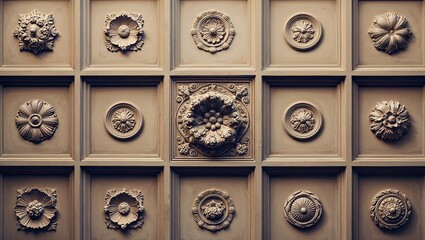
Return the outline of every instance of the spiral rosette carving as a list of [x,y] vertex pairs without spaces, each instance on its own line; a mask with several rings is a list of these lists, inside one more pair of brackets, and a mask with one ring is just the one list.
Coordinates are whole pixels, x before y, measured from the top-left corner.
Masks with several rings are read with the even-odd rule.
[[293,48],[297,50],[307,50],[312,48],[316,46],[319,42],[321,38],[322,33],[321,24],[317,19],[310,15],[302,13],[304,14],[298,14],[292,17],[287,21],[285,29],[285,33],[286,39],[289,45]]
[[140,131],[143,123],[143,119],[141,113],[131,103],[122,102],[114,105],[110,108],[106,114],[105,121],[105,126],[108,132],[114,137],[122,140],[129,139],[137,135]]
[[17,217],[17,230],[32,230],[51,231],[55,231],[57,226],[57,212],[58,212],[56,207],[57,197],[56,189],[49,188],[43,189],[33,188],[31,189],[25,188],[17,190],[17,199],[15,209],[15,213]]
[[391,54],[407,47],[407,43],[412,33],[409,25],[407,19],[403,16],[398,15],[392,12],[389,12],[379,16],[376,16],[368,32],[368,33],[372,40],[376,49]]
[[144,222],[143,214],[144,208],[143,203],[144,197],[140,190],[135,189],[131,190],[124,189],[120,191],[116,189],[108,190],[106,194],[105,201],[104,211],[105,215],[105,221],[107,228],[114,229],[123,229],[121,230],[141,228]]
[[370,211],[370,215],[373,221],[376,225],[382,229],[391,230],[397,229],[401,227],[408,222],[411,214],[411,204],[406,195],[397,190],[392,189],[388,189],[380,192],[373,199],[371,205]]
[[382,101],[378,102],[374,108],[369,116],[369,118],[372,122],[370,129],[378,138],[387,141],[394,141],[400,139],[404,135],[408,133],[409,123],[410,125],[408,109],[397,101],[389,100],[391,101]]
[[308,191],[298,191],[291,195],[286,201],[284,207],[284,213],[285,217],[289,223],[296,227],[303,228],[307,228],[312,226],[316,224],[319,220],[321,216],[322,212],[322,206],[321,202],[317,196],[313,193]]
[[34,99],[27,102],[22,105],[19,109],[15,119],[15,123],[18,131],[21,136],[26,140],[35,143],[39,143],[43,141],[51,138],[54,134],[58,126],[58,119],[57,115],[53,106],[46,102],[38,99]]
[[235,209],[234,204],[229,194],[220,190],[214,189],[210,189],[200,193],[195,200],[192,210],[193,215],[195,220],[199,227],[204,228],[213,232],[221,230],[228,227],[232,221],[235,213]]
[[14,30],[13,35],[18,39],[19,43],[19,47],[20,51],[27,51],[31,52],[36,55],[43,51],[53,51],[53,46],[55,38],[57,37],[59,33],[54,24],[54,19],[52,14],[43,14],[35,10],[31,13],[25,14],[20,14],[18,20],[18,27]]
[[241,85],[229,84],[225,86],[210,84],[203,85],[199,87],[195,84],[188,85],[180,85],[178,88],[178,96],[176,100],[179,104],[177,111],[177,125],[180,136],[177,137],[178,146],[178,150],[181,155],[190,155],[191,150],[194,149],[206,156],[218,156],[226,153],[229,155],[244,155],[248,153],[248,146],[249,138],[244,137],[248,129],[249,121],[248,110],[246,105],[249,104],[248,89],[247,85]]
[[216,53],[217,52],[228,48],[232,42],[235,34],[235,29],[231,21],[229,16],[219,11],[215,10],[209,10],[198,15],[193,25],[191,32],[193,38],[195,43],[199,49],[212,53]]
[[137,51],[141,49],[144,43],[143,39],[144,33],[143,27],[144,25],[144,21],[142,15],[131,13],[125,13],[117,14],[112,14],[106,16],[104,35],[105,33],[105,44],[108,50],[112,52],[123,51],[121,52],[132,51]]
[[321,128],[322,120],[321,114],[313,104],[305,102],[298,102],[291,105],[286,111],[284,117],[284,126],[286,131],[289,135],[295,139],[300,140],[305,140],[311,138],[317,134]]

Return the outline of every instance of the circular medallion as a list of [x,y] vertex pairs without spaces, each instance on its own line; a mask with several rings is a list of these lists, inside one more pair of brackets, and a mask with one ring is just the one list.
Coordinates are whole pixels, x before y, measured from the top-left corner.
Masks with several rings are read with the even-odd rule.
[[143,119],[141,113],[131,103],[121,102],[114,105],[110,108],[106,114],[105,121],[105,126],[108,132],[114,137],[118,139],[129,139],[133,137],[139,133],[141,129],[143,123]]
[[311,227],[318,222],[321,216],[322,212],[322,205],[318,197],[314,193],[306,191],[298,191],[290,196],[286,201],[284,207],[284,211],[285,217],[289,223],[296,227],[303,228]]
[[289,135],[295,139],[300,140],[305,140],[311,138],[316,135],[319,131],[322,123],[322,117],[320,113],[314,105],[310,103],[304,102],[298,102],[291,105],[286,111],[284,115],[284,126],[286,131]]
[[321,24],[317,19],[312,16],[308,14],[303,13],[299,14],[293,16],[287,21],[285,29],[285,34],[286,40],[291,47],[297,50],[306,50],[310,49],[314,47],[319,43],[322,33]]
[[199,226],[208,230],[213,231],[217,231],[225,228],[229,226],[233,218],[235,211],[234,204],[232,200],[228,194],[220,190],[213,189],[209,189],[199,194],[195,200],[192,210],[193,215],[195,220]]
[[370,210],[370,215],[373,221],[376,225],[382,229],[391,230],[397,229],[401,227],[408,222],[409,218],[411,214],[411,204],[406,195],[397,190],[392,189],[388,189],[379,193],[373,198]]

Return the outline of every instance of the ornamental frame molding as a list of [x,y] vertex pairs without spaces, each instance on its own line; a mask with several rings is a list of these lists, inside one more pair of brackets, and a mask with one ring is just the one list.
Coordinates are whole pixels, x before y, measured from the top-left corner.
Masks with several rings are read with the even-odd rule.
[[[202,158],[209,157],[219,158],[238,157],[248,157],[250,154],[249,138],[250,116],[250,86],[249,82],[219,83],[201,83],[183,83],[177,85],[176,94],[176,116],[176,155],[180,157]],[[223,109],[212,114],[218,116],[206,116],[208,111],[215,109],[214,111],[219,109]]]
[[118,102],[111,106],[106,113],[104,124],[106,129],[111,136],[118,140],[128,140],[133,138],[137,136],[140,132],[142,128],[143,124],[143,116],[139,111],[132,103],[126,102]]
[[229,227],[234,217],[235,212],[236,212],[233,200],[231,199],[229,194],[221,190],[216,189],[212,188],[199,193],[194,202],[192,209],[192,213],[195,221],[201,229],[203,228],[213,232],[219,231]]
[[[141,14],[131,13],[122,13],[120,14],[114,13],[106,15],[104,34],[105,36],[105,45],[107,49],[111,52],[119,52],[136,51],[141,50],[144,43],[144,20]],[[132,23],[132,27],[128,26]]]
[[285,38],[288,44],[294,49],[300,51],[305,51],[310,50],[318,45],[321,39],[322,35],[322,27],[320,23],[316,18],[309,14],[305,13],[299,13],[289,18],[286,23],[285,28]]
[[285,202],[284,207],[284,215],[287,221],[292,225],[298,228],[308,228],[313,226],[320,220],[323,209],[320,199],[313,193],[305,190],[301,190],[296,192],[289,196]]
[[322,124],[323,119],[321,114],[317,107],[313,104],[305,101],[300,101],[292,104],[288,107],[283,116],[283,123],[285,131],[288,135],[296,140],[302,141],[309,140],[316,136],[320,132]]

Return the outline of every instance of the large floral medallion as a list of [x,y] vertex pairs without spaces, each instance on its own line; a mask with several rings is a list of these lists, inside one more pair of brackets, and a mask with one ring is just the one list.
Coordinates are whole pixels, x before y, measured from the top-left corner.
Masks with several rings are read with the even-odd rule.
[[31,189],[25,188],[17,190],[17,199],[15,208],[15,212],[17,217],[17,230],[31,230],[52,231],[56,231],[57,221],[57,207],[56,209],[57,195],[56,190],[51,188],[42,189],[34,188]]
[[104,209],[106,226],[111,229],[120,229],[124,230],[129,229],[141,228],[144,222],[143,214],[144,208],[143,203],[144,197],[140,190],[135,189],[131,190],[124,189],[120,191],[116,189],[112,189],[107,191],[105,199],[105,204]]
[[376,16],[368,32],[374,44],[375,48],[386,53],[391,54],[399,50],[406,49],[408,40],[412,32],[407,20],[404,16],[397,15],[397,13],[389,12],[379,16]]
[[397,229],[401,227],[408,222],[411,214],[411,204],[406,195],[397,190],[392,189],[388,189],[380,192],[373,198],[370,209],[370,215],[373,221],[376,225],[382,229],[391,230]]
[[204,228],[213,232],[221,230],[228,227],[232,221],[234,216],[235,210],[234,203],[231,198],[229,194],[220,190],[214,189],[210,189],[200,193],[195,200],[192,210],[193,215],[195,220],[199,227]]
[[176,99],[178,106],[176,120],[179,133],[177,137],[178,151],[182,155],[189,155],[193,157],[197,156],[198,152],[206,156],[241,156],[248,153],[248,144],[249,138],[245,136],[247,132],[249,124],[249,118],[247,105],[249,104],[248,90],[248,86],[244,84],[238,85],[232,83],[227,85],[205,84],[199,85],[194,83],[187,85],[179,85]]
[[142,127],[143,123],[143,119],[141,114],[136,107],[129,103],[125,102],[121,102],[111,106],[106,114],[105,121],[105,126],[110,135],[120,140],[124,140],[132,138],[136,136],[140,131]]
[[307,50],[312,48],[316,46],[319,42],[321,38],[322,33],[321,24],[317,19],[310,15],[302,13],[304,14],[298,14],[293,16],[287,21],[285,29],[285,33],[286,39],[289,45],[293,48],[297,50]]
[[132,51],[137,51],[141,49],[144,43],[143,39],[144,35],[144,29],[143,31],[144,21],[142,15],[129,13],[114,14],[116,13],[107,15],[105,23],[106,24],[104,32],[105,36],[105,44],[108,50],[112,52],[123,51],[121,52]]
[[34,143],[39,143],[52,137],[54,134],[58,126],[58,118],[55,110],[52,105],[42,100],[35,99],[27,102],[22,105],[19,109],[15,119],[15,123],[18,131],[22,138]]
[[307,191],[298,191],[291,195],[286,201],[284,205],[284,213],[285,217],[289,223],[296,227],[303,228],[311,227],[316,224],[319,220],[321,216],[322,212],[322,205],[320,200],[314,193]]
[[13,31],[14,36],[18,39],[20,51],[28,51],[37,54],[43,51],[53,51],[53,44],[55,39],[58,35],[58,32],[54,24],[53,14],[43,14],[35,10],[31,13],[25,14],[20,14],[18,20],[18,27]]
[[389,100],[391,101],[382,101],[378,102],[373,110],[369,116],[369,118],[372,122],[370,128],[373,133],[380,139],[387,141],[392,141],[400,139],[404,135],[408,133],[408,128],[410,123],[409,119],[409,115],[408,111],[405,106],[401,104],[397,101]]
[[192,28],[191,33],[195,43],[198,48],[211,53],[215,53],[228,48],[232,42],[235,34],[235,29],[231,21],[229,16],[219,11],[215,10],[209,10],[197,16]]
[[322,122],[322,118],[320,113],[314,105],[310,103],[304,102],[296,102],[289,107],[286,111],[284,115],[284,126],[287,133],[292,137],[297,140],[304,140],[309,139],[316,135],[319,131],[321,127]]

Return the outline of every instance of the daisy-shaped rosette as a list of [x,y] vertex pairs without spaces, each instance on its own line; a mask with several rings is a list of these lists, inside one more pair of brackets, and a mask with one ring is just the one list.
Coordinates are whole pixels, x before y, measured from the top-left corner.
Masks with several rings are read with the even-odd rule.
[[25,188],[17,190],[17,199],[15,209],[15,213],[17,217],[17,230],[40,230],[51,231],[56,230],[57,222],[56,216],[57,212],[56,206],[57,196],[56,190],[51,188],[41,189],[33,188],[31,189]]
[[294,40],[300,43],[306,43],[315,37],[314,36],[315,31],[314,31],[312,23],[307,20],[300,20],[295,23],[292,29],[293,36],[292,34],[292,36]]
[[112,119],[112,123],[115,129],[121,133],[125,133],[132,130],[134,128],[136,124],[136,120],[134,116],[134,113],[130,111],[127,109],[119,109],[119,110],[115,112]]
[[112,52],[123,51],[121,52],[132,51],[136,51],[141,50],[144,43],[143,38],[144,32],[143,28],[144,22],[142,15],[129,13],[123,13],[119,14],[111,14],[107,15],[105,23],[106,24],[104,32],[105,36],[105,44],[108,50]]
[[130,190],[124,189],[118,192],[116,189],[108,190],[105,198],[106,202],[104,208],[106,223],[107,227],[113,229],[133,229],[142,227],[144,220],[142,214],[144,209],[143,202],[143,195],[140,190]]
[[391,12],[375,17],[375,18],[368,32],[368,33],[372,40],[376,49],[391,54],[395,52],[406,48],[408,40],[412,33],[407,20],[404,16],[396,15],[398,14]]
[[294,130],[303,134],[308,132],[314,129],[315,120],[313,116],[313,114],[310,110],[301,108],[294,112],[290,121],[293,126]]
[[404,135],[408,133],[408,128],[410,123],[409,119],[409,115],[408,111],[404,105],[401,105],[398,101],[394,101],[382,101],[378,102],[373,110],[369,116],[369,118],[372,122],[370,128],[373,133],[380,139],[387,141],[394,141],[400,139]]
[[26,14],[20,14],[18,20],[18,27],[13,31],[14,36],[18,39],[20,51],[27,51],[37,54],[43,51],[53,51],[53,44],[55,39],[59,34],[54,24],[53,14],[45,14],[39,13],[36,9],[32,13]]
[[214,44],[219,43],[224,37],[226,33],[225,30],[225,26],[223,22],[219,19],[212,18],[207,20],[206,21],[202,27],[201,31],[200,32],[203,39],[209,43]]
[[191,97],[188,109],[190,109],[183,121],[185,122],[189,129],[189,143],[199,144],[208,148],[218,148],[224,145],[235,142],[238,130],[242,122],[242,120],[236,106],[235,97],[222,94],[214,91],[211,91],[204,94]]

